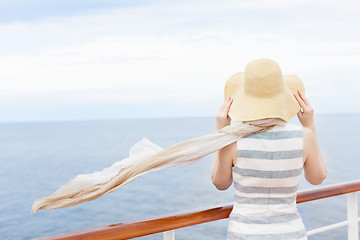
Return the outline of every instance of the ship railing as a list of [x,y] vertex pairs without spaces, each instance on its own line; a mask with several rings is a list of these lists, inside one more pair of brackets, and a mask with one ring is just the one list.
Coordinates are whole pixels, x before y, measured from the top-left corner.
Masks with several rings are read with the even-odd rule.
[[[232,204],[228,204],[220,206],[197,210],[190,211],[171,214],[163,216],[140,220],[120,223],[73,232],[48,237],[38,238],[42,240],[57,239],[68,240],[83,239],[112,240],[131,239],[157,233],[163,233],[163,240],[175,240],[175,229],[181,228],[228,218],[233,206]],[[299,191],[297,195],[297,204],[346,194],[347,198],[347,220],[308,231],[308,236],[342,227],[347,225],[348,240],[359,240],[359,236],[358,223],[360,219],[358,216],[358,207],[357,192],[360,191],[360,180],[355,181],[319,187],[308,190]]]

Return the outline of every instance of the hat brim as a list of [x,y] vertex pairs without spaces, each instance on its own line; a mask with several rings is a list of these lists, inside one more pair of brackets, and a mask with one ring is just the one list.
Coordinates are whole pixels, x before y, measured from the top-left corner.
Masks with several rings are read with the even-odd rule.
[[240,72],[233,75],[227,82],[225,86],[225,98],[231,97],[233,101],[229,111],[230,118],[234,121],[251,121],[268,118],[279,118],[285,121],[288,121],[300,111],[300,106],[293,95],[299,88],[304,93],[304,86],[301,80],[295,75],[284,75],[283,77],[285,86],[284,90],[271,97],[265,98],[259,98],[247,95],[243,92],[243,86],[244,74]]

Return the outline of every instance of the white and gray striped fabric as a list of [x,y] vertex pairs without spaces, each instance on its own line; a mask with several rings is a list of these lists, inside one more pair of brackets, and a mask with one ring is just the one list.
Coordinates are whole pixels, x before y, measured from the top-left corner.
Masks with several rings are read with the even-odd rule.
[[235,198],[234,207],[230,215],[227,237],[228,240],[237,240],[241,239],[252,240],[260,240],[274,239],[279,240],[302,239],[308,239],[304,225],[296,207],[296,201],[297,189],[303,168],[303,136],[302,127],[288,123],[284,126],[277,126],[270,130],[265,132],[251,134],[239,140],[237,144],[238,150],[238,157],[236,165],[233,168],[233,175]]

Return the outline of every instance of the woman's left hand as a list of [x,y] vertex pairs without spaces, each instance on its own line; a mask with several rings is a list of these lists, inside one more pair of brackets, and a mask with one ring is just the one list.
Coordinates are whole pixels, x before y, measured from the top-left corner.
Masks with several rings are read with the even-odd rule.
[[230,107],[233,101],[233,99],[229,97],[220,107],[216,116],[216,129],[219,130],[231,124],[231,119],[228,114],[229,112]]

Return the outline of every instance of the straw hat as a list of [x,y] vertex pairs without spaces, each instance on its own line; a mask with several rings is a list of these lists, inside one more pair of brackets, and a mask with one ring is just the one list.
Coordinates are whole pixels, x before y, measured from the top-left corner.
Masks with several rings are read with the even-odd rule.
[[301,80],[295,75],[283,75],[279,66],[276,62],[270,59],[257,59],[247,64],[245,71],[234,74],[226,83],[225,88],[225,100],[229,97],[234,99],[229,111],[229,115],[233,121],[250,121],[268,118],[279,118],[288,121],[301,109],[293,94],[299,89],[305,94],[304,86]]

